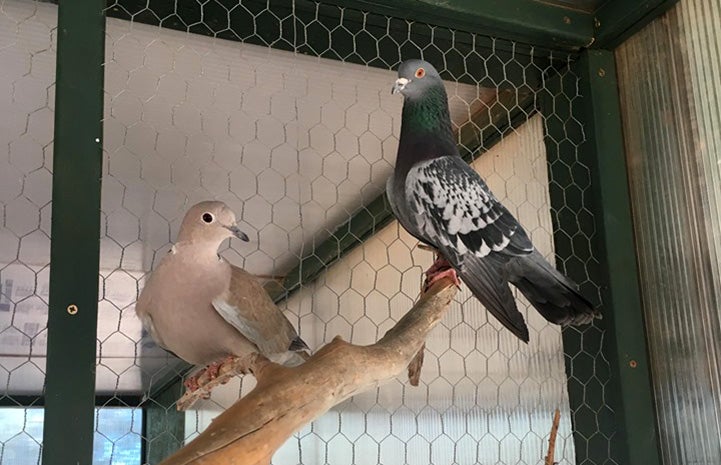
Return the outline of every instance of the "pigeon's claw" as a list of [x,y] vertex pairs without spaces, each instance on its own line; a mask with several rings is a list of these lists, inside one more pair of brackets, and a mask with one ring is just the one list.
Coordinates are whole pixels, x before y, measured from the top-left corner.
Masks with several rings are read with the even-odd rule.
[[425,273],[426,277],[423,287],[424,292],[428,290],[434,283],[446,277],[450,278],[455,285],[460,288],[461,283],[457,275],[455,270],[447,260],[439,254],[436,260]]

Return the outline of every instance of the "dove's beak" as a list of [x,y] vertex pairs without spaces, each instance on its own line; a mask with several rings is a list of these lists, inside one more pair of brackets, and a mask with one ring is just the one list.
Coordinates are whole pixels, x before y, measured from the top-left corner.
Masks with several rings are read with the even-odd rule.
[[395,82],[392,88],[391,93],[391,94],[395,94],[402,91],[410,81],[406,78],[398,78]]
[[242,241],[249,242],[249,238],[246,233],[245,233],[238,228],[237,225],[233,225],[225,227],[234,235],[234,236],[242,240]]

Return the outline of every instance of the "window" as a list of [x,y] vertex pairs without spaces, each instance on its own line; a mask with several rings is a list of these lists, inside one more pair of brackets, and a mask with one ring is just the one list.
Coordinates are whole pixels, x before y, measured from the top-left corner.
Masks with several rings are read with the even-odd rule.
[[[95,432],[93,452],[93,465],[141,465],[141,444],[142,410],[138,408],[104,407],[95,410]],[[2,407],[0,413],[0,465],[26,465],[40,462],[43,431],[44,410],[40,408]]]

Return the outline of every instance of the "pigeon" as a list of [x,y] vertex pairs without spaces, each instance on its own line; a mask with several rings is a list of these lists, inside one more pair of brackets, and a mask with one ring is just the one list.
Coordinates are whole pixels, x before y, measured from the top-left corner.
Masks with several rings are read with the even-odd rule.
[[453,136],[445,87],[437,70],[427,62],[415,59],[402,62],[391,94],[401,93],[404,98],[401,129],[396,164],[386,186],[387,195],[392,211],[402,226],[414,237],[439,251],[439,258],[427,272],[429,284],[445,276],[451,277],[458,284],[458,276],[493,316],[522,341],[529,342],[529,332],[523,316],[519,311],[508,284],[516,286],[542,316],[550,322],[562,325],[587,324],[601,315],[578,291],[576,284],[556,270],[534,247],[524,229],[508,210],[498,201],[481,177],[461,158]]
[[[221,201],[203,201],[191,207],[183,219],[176,242],[151,274],[138,299],[135,309],[144,327],[159,346],[193,365],[208,365],[216,371],[225,359],[257,352],[276,362],[289,366],[298,365],[306,359],[308,347],[254,276],[242,269],[233,265],[218,255],[218,249],[222,242],[233,236],[247,242],[250,238],[238,228],[233,211]],[[191,390],[196,380],[191,379],[185,383]]]

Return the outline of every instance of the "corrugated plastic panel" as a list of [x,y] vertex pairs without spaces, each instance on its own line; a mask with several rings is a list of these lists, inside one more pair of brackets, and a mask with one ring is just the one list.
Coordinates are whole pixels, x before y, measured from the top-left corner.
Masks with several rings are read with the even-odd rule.
[[721,3],[704,0],[686,0],[627,41],[617,51],[619,81],[645,316],[648,332],[663,458],[666,464],[721,464],[721,319],[721,74]]

